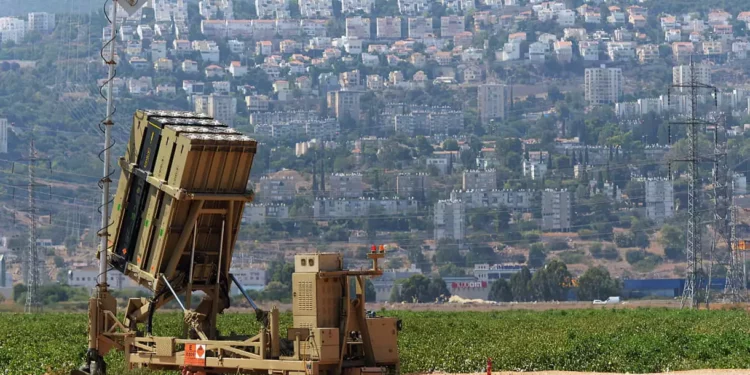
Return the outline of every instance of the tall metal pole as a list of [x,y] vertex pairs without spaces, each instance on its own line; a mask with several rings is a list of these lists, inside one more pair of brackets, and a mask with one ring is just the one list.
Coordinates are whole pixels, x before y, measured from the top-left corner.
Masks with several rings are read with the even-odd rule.
[[34,313],[41,312],[42,307],[38,292],[39,294],[40,275],[38,250],[36,242],[36,209],[34,193],[35,182],[34,167],[34,163],[36,159],[36,152],[34,146],[33,133],[30,144],[30,148],[28,170],[29,183],[28,188],[29,212],[30,224],[29,232],[28,265],[28,280],[26,300],[24,311],[27,313]]
[[689,167],[688,196],[688,215],[686,247],[686,251],[688,267],[686,280],[681,303],[682,307],[688,304],[691,309],[697,307],[697,300],[695,297],[695,293],[697,286],[696,279],[699,273],[698,258],[701,251],[701,242],[699,220],[696,207],[698,198],[697,194],[699,190],[698,185],[699,181],[697,159],[697,148],[698,136],[696,126],[697,110],[698,104],[697,93],[697,76],[695,66],[691,59],[690,68],[690,95],[691,107],[690,120],[688,126]]
[[103,124],[105,137],[104,144],[103,176],[100,181],[102,186],[101,205],[101,217],[100,230],[98,234],[100,238],[99,276],[97,286],[100,293],[107,293],[107,252],[109,237],[108,229],[109,225],[109,207],[110,185],[111,181],[110,177],[111,141],[111,129],[114,124],[113,117],[113,82],[116,64],[115,57],[116,48],[115,50],[117,27],[117,16],[118,0],[113,0],[113,9],[111,21],[111,29],[109,45],[109,60],[106,62],[108,66],[108,74],[106,100],[106,118]]

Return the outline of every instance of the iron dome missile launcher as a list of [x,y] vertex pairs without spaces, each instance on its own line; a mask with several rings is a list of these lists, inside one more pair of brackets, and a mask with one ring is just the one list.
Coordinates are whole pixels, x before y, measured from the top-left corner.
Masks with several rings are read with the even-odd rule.
[[[257,148],[256,141],[205,115],[189,112],[140,110],[135,113],[126,155],[118,160],[122,170],[114,200],[107,250],[97,256],[106,256],[108,264],[153,293],[152,298],[130,298],[122,319],[118,319],[116,302],[105,292],[91,298],[89,310],[89,348],[96,348],[97,365],[83,370],[104,374],[103,356],[112,349],[123,350],[129,368],[177,369],[197,373],[234,373],[296,375],[329,375],[396,374],[399,369],[397,338],[401,325],[397,319],[367,315],[365,309],[365,278],[383,275],[378,263],[385,255],[383,248],[374,247],[368,255],[373,267],[365,270],[344,270],[342,255],[335,253],[299,254],[295,256],[292,283],[293,326],[280,333],[279,310],[275,307],[268,312],[260,310],[229,271],[244,206],[254,197],[246,185]],[[222,337],[216,328],[216,317],[230,306],[229,291],[233,281],[256,311],[256,317],[261,323],[261,330],[255,335]],[[152,322],[155,311],[175,299],[184,312],[184,337],[163,337],[152,335]],[[202,292],[203,300],[194,308],[190,302],[194,292]]]

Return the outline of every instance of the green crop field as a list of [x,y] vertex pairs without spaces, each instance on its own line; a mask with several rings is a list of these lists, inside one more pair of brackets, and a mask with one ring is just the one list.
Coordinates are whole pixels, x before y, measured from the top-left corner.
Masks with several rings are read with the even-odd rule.
[[[403,373],[439,371],[454,372],[484,371],[487,358],[491,356],[496,370],[559,370],[637,372],[651,372],[706,368],[750,368],[750,316],[743,311],[685,311],[666,309],[624,309],[620,310],[585,310],[477,312],[388,312],[404,320],[399,344]],[[82,314],[51,313],[40,315],[6,314],[0,314],[0,375],[62,373],[79,364],[86,349],[86,317]],[[257,327],[251,314],[225,314],[220,321],[220,330],[224,333],[256,333]],[[154,325],[156,334],[177,335],[181,330],[179,314],[157,314]],[[113,353],[107,357],[111,374],[124,374],[121,354]],[[285,313],[282,320],[282,328],[291,324],[291,316]]]

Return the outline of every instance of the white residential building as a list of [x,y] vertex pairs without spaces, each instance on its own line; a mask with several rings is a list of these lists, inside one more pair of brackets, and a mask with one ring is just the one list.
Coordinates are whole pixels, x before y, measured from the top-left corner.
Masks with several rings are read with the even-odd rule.
[[51,32],[55,27],[56,22],[54,13],[40,12],[33,12],[28,14],[28,18],[27,29],[30,31],[35,31],[43,33]]
[[465,236],[465,221],[466,209],[465,205],[462,201],[450,199],[448,200],[440,200],[435,204],[434,215],[434,238],[436,242],[443,239],[451,239],[457,241],[462,241]]
[[428,35],[433,33],[433,25],[431,17],[413,17],[408,19],[408,34],[409,38],[418,39],[423,39]]
[[621,96],[623,91],[622,72],[621,68],[607,68],[603,65],[599,68],[589,68],[585,69],[584,89],[586,102],[591,105],[602,104],[616,103]]
[[339,199],[316,199],[313,203],[313,217],[321,220],[343,218],[358,218],[365,217],[370,214],[375,215],[389,216],[402,215],[412,215],[418,212],[419,204],[417,200],[408,198],[383,198],[379,199],[367,198]]
[[491,190],[487,191],[475,190],[453,190],[450,195],[450,200],[458,200],[464,203],[466,209],[487,208],[491,208],[495,209],[502,208],[506,208],[510,210],[523,212],[531,209],[534,192],[529,190]]
[[523,175],[532,179],[533,180],[539,180],[543,178],[547,171],[547,161],[543,160],[536,161],[532,160],[523,160]]
[[25,35],[26,29],[24,20],[19,19],[11,17],[0,17],[0,40],[4,43],[11,41],[17,44],[19,44],[23,42]]
[[488,83],[484,84],[480,84],[477,89],[478,91],[477,98],[480,115],[480,119],[483,124],[488,124],[491,120],[496,118],[501,119],[505,119],[506,105],[508,101],[508,88],[506,85],[495,83]]
[[328,186],[326,187],[330,197],[335,199],[346,198],[358,198],[363,196],[364,187],[363,182],[363,175],[356,173],[352,174],[342,173],[337,173],[329,176],[328,181]]
[[[673,85],[689,85],[691,82],[691,65],[681,65],[673,67]],[[710,66],[703,64],[695,64],[695,74],[698,83],[709,85],[711,84],[711,70]],[[690,88],[682,87],[677,89],[680,91],[689,91]]]
[[259,18],[270,18],[274,19],[279,18],[290,18],[289,3],[285,0],[255,0],[256,13]]
[[333,7],[332,0],[300,0],[299,2],[300,12],[303,18],[318,18],[327,19],[333,17]]
[[529,45],[529,50],[528,55],[529,61],[536,63],[542,63],[545,61],[547,52],[549,51],[549,44],[541,42],[534,42]]
[[463,190],[493,190],[497,189],[497,174],[495,169],[491,169],[489,170],[468,170],[463,172],[462,184]]
[[669,179],[645,179],[646,207],[647,217],[657,223],[663,223],[665,219],[672,217],[674,213],[674,191],[672,183]]
[[370,39],[371,35],[370,31],[370,19],[358,16],[356,17],[346,17],[346,37],[349,38]]
[[421,14],[426,11],[428,11],[431,3],[431,1],[425,0],[398,0],[398,4],[400,13],[404,15],[414,15]]
[[215,41],[192,41],[192,50],[199,52],[202,60],[207,63],[214,62],[220,62],[219,48]]
[[569,231],[571,227],[572,206],[571,199],[571,193],[566,190],[554,190],[548,189],[542,192],[542,231]]
[[243,222],[246,222],[250,224],[264,224],[268,219],[283,220],[289,218],[288,207],[286,204],[280,203],[272,204],[259,203],[255,204],[248,204],[243,214]]
[[378,17],[376,20],[376,31],[378,39],[397,39],[401,38],[402,19],[399,17]]
[[342,0],[341,5],[342,3],[342,13],[346,14],[351,13],[363,12],[363,13],[367,14],[371,13],[374,0]]
[[228,95],[221,95],[212,94],[208,95],[193,95],[193,102],[195,111],[199,113],[206,113],[218,121],[229,126],[233,126],[234,120],[236,113],[236,98]]

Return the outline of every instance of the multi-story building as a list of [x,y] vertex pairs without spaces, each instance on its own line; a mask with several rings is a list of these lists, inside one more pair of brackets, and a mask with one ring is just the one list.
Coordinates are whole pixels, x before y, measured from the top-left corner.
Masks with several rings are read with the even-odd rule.
[[263,203],[278,202],[286,202],[294,200],[296,193],[296,180],[291,176],[270,177],[263,176],[257,185],[258,201]]
[[607,68],[603,65],[599,68],[589,68],[585,69],[585,78],[584,83],[585,99],[587,103],[591,105],[602,104],[616,103],[622,95],[623,90],[622,75],[622,70],[619,68]]
[[363,13],[367,14],[371,13],[374,0],[343,0],[341,4],[342,4],[342,13],[346,14],[351,13],[363,12]]
[[404,15],[414,15],[421,14],[429,9],[431,2],[427,0],[398,0],[398,4],[400,13]]
[[491,208],[495,209],[502,208],[506,208],[515,211],[527,211],[531,209],[531,205],[534,193],[526,190],[491,190],[487,191],[473,190],[453,190],[450,195],[450,199],[454,200],[458,200],[464,203],[466,209],[487,208]]
[[493,190],[497,189],[497,175],[496,170],[492,169],[490,170],[468,170],[463,172],[462,187],[465,190]]
[[[66,284],[73,287],[83,287],[88,289],[96,287],[98,278],[100,272],[97,267],[91,267],[87,268],[81,268],[73,269],[68,271]],[[108,287],[116,290],[131,289],[137,289],[140,287],[128,277],[121,273],[117,272],[109,272],[107,276]]]
[[459,33],[465,31],[464,18],[460,16],[453,15],[451,16],[445,16],[441,17],[440,37],[444,38],[452,38]]
[[255,0],[256,13],[259,18],[270,18],[274,19],[279,18],[289,18],[290,16],[289,3],[285,0]]
[[0,153],[8,153],[8,135],[9,123],[6,118],[0,118]]
[[234,19],[233,10],[233,5],[232,0],[201,0],[199,3],[199,14],[206,19],[221,19],[230,20]]
[[333,17],[333,7],[332,0],[302,0],[299,2],[300,12],[303,18],[320,18],[327,19]]
[[216,42],[212,41],[192,41],[192,50],[200,53],[201,59],[204,62],[209,63],[211,62],[215,63],[220,61],[219,52],[219,48]]
[[663,223],[665,219],[672,217],[674,214],[674,195],[672,182],[668,179],[649,178],[645,179],[646,205],[646,209],[647,217],[657,223]]
[[[218,121],[231,127],[234,123],[234,118],[236,114],[236,98],[229,95],[223,95],[209,94],[206,99],[206,111],[204,111]],[[199,108],[197,104],[195,108]]]
[[447,200],[440,200],[435,204],[434,215],[434,238],[436,242],[443,239],[451,239],[457,241],[462,241],[465,236],[465,212],[466,208],[464,203],[459,200],[449,199]]
[[[691,78],[692,74],[690,65],[681,65],[673,67],[673,85],[685,86],[691,84]],[[694,64],[696,80],[699,83],[707,85],[711,85],[711,70],[710,66],[703,64]],[[691,90],[687,87],[678,87],[678,91],[685,92]]]
[[523,170],[523,176],[531,178],[533,180],[538,180],[543,178],[547,171],[547,160],[534,161],[536,160],[523,160],[522,164]]
[[554,41],[554,47],[555,55],[558,61],[562,63],[568,63],[572,60],[573,54],[572,46],[573,46],[572,42],[568,41]]
[[554,190],[548,189],[542,192],[542,231],[566,231],[571,229],[571,214],[572,212],[571,193],[566,190]]
[[358,16],[356,17],[346,17],[346,37],[349,38],[370,39],[371,35],[370,31],[370,19]]
[[478,86],[478,106],[480,114],[480,119],[483,124],[487,124],[494,118],[504,119],[505,117],[508,89],[506,85],[494,83],[486,83]]
[[378,17],[376,20],[376,31],[378,39],[397,39],[401,38],[402,20],[400,17]]
[[387,198],[377,199],[369,198],[335,199],[323,198],[316,199],[313,203],[313,214],[314,218],[322,220],[328,219],[349,218],[360,218],[369,215],[382,215],[387,216],[417,214],[419,205],[416,199],[392,198]]
[[332,139],[338,134],[340,127],[338,122],[334,119],[315,119],[303,121],[293,121],[281,123],[260,124],[255,126],[255,133],[261,136],[265,136],[274,139]]
[[33,12],[28,14],[28,20],[27,27],[29,31],[36,31],[42,33],[51,32],[55,27],[56,22],[54,13],[40,12]]
[[0,17],[0,41],[4,42],[12,41],[17,44],[22,43],[24,39],[26,30],[25,21],[23,20],[11,17]]
[[246,208],[243,213],[243,222],[246,222],[250,224],[264,224],[268,219],[283,220],[289,218],[288,207],[285,203],[273,203],[269,204],[261,203],[246,204]]
[[400,173],[396,178],[396,190],[399,197],[412,197],[423,201],[426,198],[430,183],[430,176],[424,173]]
[[338,90],[340,91],[331,91],[327,93],[327,107],[332,110],[336,118],[340,120],[347,115],[355,120],[359,120],[360,114],[360,98],[363,92],[359,91]]
[[579,53],[584,61],[598,61],[600,57],[599,41],[579,41]]
[[329,176],[327,189],[330,197],[335,199],[344,198],[358,198],[363,196],[364,187],[363,182],[363,175],[356,173],[351,174],[343,173],[336,173]]
[[[266,270],[252,267],[242,267],[236,260],[232,265],[230,272],[246,290],[252,290],[261,291],[266,285],[267,278],[266,275]],[[232,285],[230,292],[231,295],[238,295],[242,293],[236,285]]]
[[644,44],[646,45],[641,45],[636,48],[636,54],[640,63],[645,63],[643,64],[654,62],[660,58],[659,49],[657,45],[653,44]]
[[502,279],[509,280],[515,274],[521,271],[523,267],[522,265],[507,265],[497,264],[493,265],[487,264],[475,264],[473,272],[474,277],[481,282],[493,283],[495,280]]
[[418,39],[422,39],[431,34],[433,34],[433,26],[431,17],[412,17],[408,19],[408,34],[409,38]]

